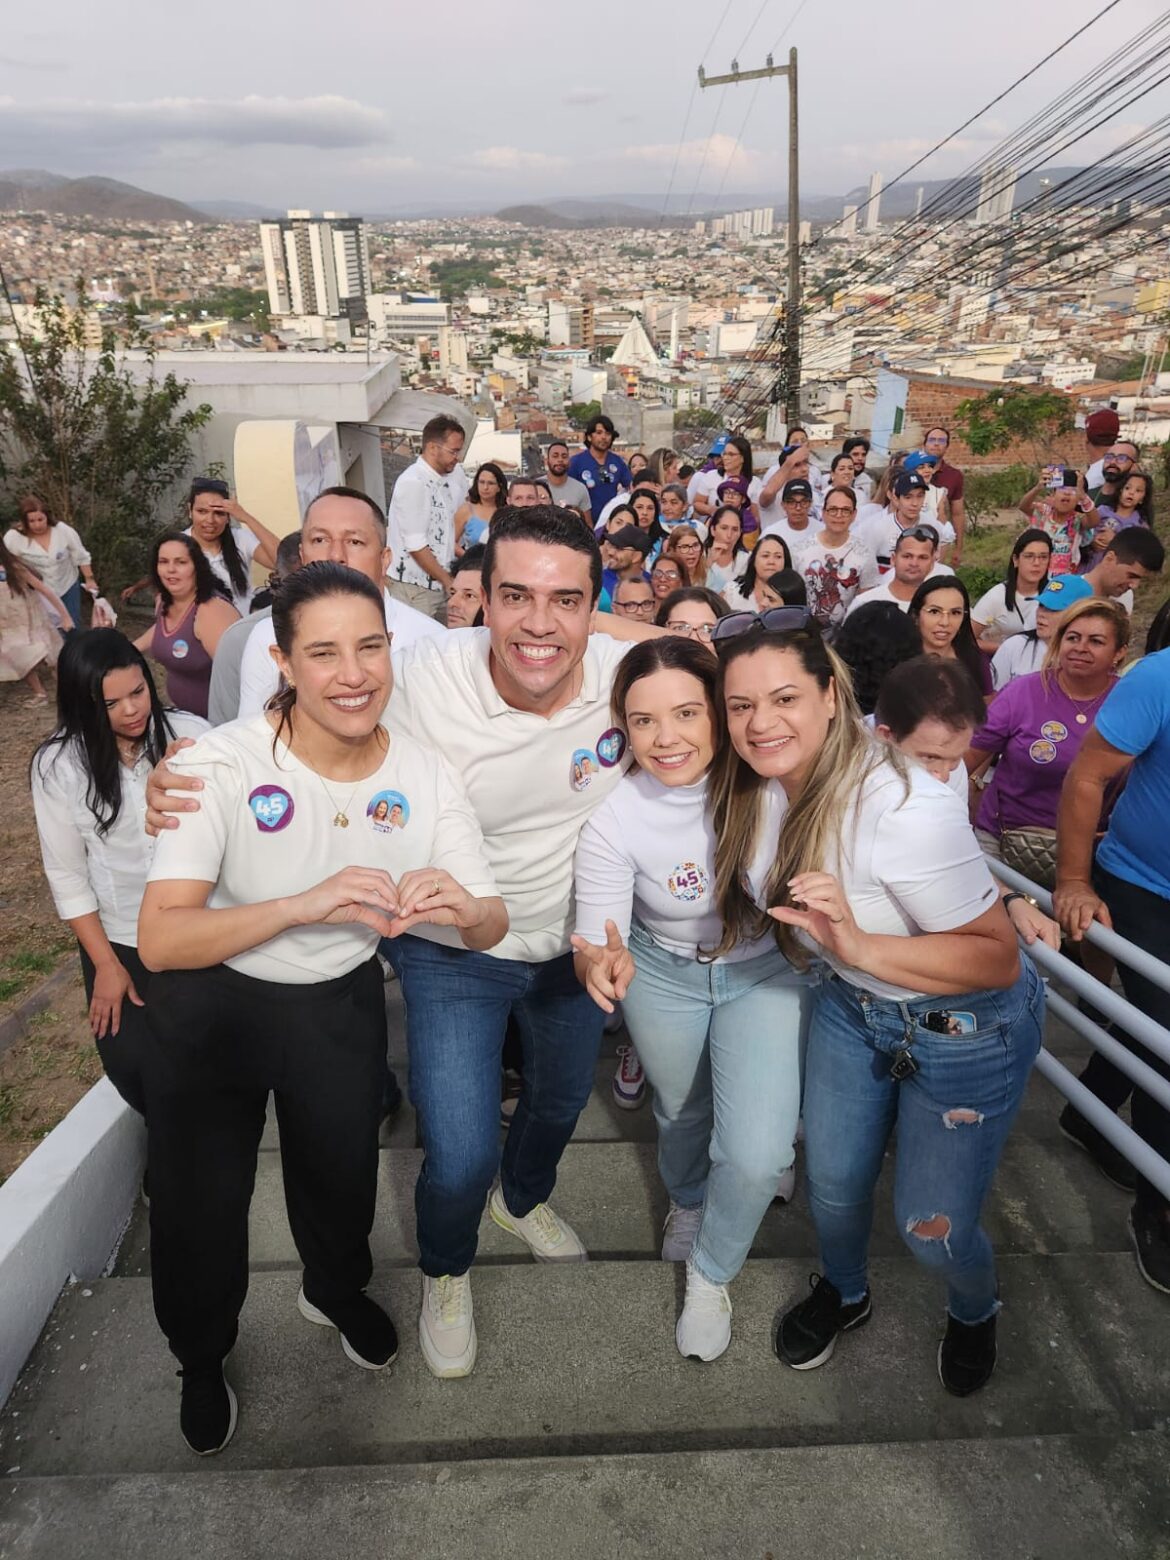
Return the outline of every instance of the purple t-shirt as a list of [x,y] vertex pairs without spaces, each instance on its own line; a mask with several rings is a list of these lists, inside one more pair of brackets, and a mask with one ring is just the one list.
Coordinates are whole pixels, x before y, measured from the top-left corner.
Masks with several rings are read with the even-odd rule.
[[[993,778],[982,794],[975,826],[997,836],[1005,829],[1024,827],[1055,828],[1063,780],[1107,694],[1086,703],[1070,699],[1061,689],[1054,674],[1049,677],[1047,690],[1039,672],[1013,679],[993,699],[984,724],[971,739],[973,748],[1001,756]],[[1077,714],[1089,717],[1085,724],[1077,723]]]

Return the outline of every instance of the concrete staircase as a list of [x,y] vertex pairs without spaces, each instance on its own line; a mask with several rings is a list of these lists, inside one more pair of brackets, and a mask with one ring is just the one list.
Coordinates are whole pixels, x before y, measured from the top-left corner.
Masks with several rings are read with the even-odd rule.
[[[652,1115],[614,1107],[609,1056],[562,1168],[555,1200],[592,1252],[588,1266],[541,1267],[486,1218],[474,1283],[480,1362],[468,1381],[436,1382],[419,1356],[412,1187],[420,1156],[406,1107],[383,1148],[373,1290],[397,1319],[403,1347],[391,1374],[370,1376],[347,1362],[334,1335],[304,1323],[294,1309],[300,1273],[284,1213],[275,1130],[266,1135],[253,1206],[251,1287],[230,1372],[242,1402],[237,1436],[223,1456],[203,1462],[189,1454],[177,1431],[178,1381],[152,1317],[145,1216],[137,1212],[109,1279],[66,1289],[0,1421],[0,1556],[34,1560],[321,1560],[325,1557],[760,1557],[1085,1557],[1170,1555],[1170,1304],[1138,1279],[1124,1230],[1127,1203],[1057,1131],[1058,1096],[1037,1077],[1003,1163],[987,1222],[1000,1255],[1004,1303],[999,1371],[989,1389],[962,1403],[943,1393],[934,1370],[943,1298],[900,1247],[886,1193],[873,1238],[874,1319],[820,1371],[796,1374],[778,1363],[769,1342],[777,1311],[804,1292],[817,1250],[803,1201],[768,1212],[750,1263],[734,1286],[735,1334],[729,1353],[711,1367],[681,1360],[672,1342],[684,1275],[657,1259],[665,1199],[655,1171]],[[1081,1042],[1051,1025],[1050,1049],[1075,1058]],[[400,1006],[388,987],[392,1031],[405,1075]]]

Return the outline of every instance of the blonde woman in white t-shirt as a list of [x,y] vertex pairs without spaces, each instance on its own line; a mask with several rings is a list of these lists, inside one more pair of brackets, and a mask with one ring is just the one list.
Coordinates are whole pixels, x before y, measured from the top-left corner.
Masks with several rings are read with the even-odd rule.
[[[676,1328],[676,1347],[685,1356],[711,1362],[726,1350],[732,1331],[728,1286],[743,1266],[768,1205],[785,1184],[789,1196],[800,1093],[800,1048],[808,982],[790,966],[767,931],[710,955],[723,932],[715,900],[714,835],[707,806],[707,784],[718,732],[714,701],[716,662],[704,645],[675,636],[639,643],[627,654],[614,679],[612,714],[615,726],[627,733],[636,767],[585,823],[574,862],[577,976],[607,1013],[617,1000],[651,1086],[659,1135],[658,1166],[670,1199],[661,1256],[686,1262],[686,1300]],[[773,851],[783,795],[775,786],[764,802]]]
[[235,1430],[235,1399],[222,1374],[247,1286],[247,1214],[270,1090],[275,1096],[288,1215],[305,1271],[297,1307],[307,1320],[339,1330],[346,1356],[365,1369],[384,1369],[398,1351],[394,1324],[365,1292],[372,1270],[368,1238],[374,1214],[378,1131],[386,1049],[383,982],[375,951],[379,937],[398,937],[426,924],[447,927],[466,948],[489,949],[506,933],[508,923],[462,783],[439,755],[381,725],[393,680],[381,592],[367,577],[336,563],[309,564],[288,579],[273,610],[277,661],[287,686],[266,715],[218,728],[169,761],[201,779],[200,808],[160,837],[138,921],[138,953],[154,974],[146,1009],[156,1043],[146,1069],[153,1282],[156,1316],[183,1370],[181,1429],[190,1447],[202,1455],[222,1450]]
[[[730,741],[712,776],[712,810],[719,840],[717,885],[725,929],[720,952],[776,923],[780,946],[794,961],[814,950],[826,963],[810,1026],[803,1111],[809,1196],[824,1266],[811,1295],[786,1313],[775,1338],[778,1355],[795,1369],[810,1369],[829,1360],[839,1335],[867,1321],[871,1308],[867,1264],[874,1191],[890,1137],[897,1126],[894,1199],[896,1225],[913,1256],[948,1281],[948,1320],[938,1357],[940,1380],[956,1396],[981,1388],[995,1368],[998,1293],[993,1251],[980,1223],[981,1209],[1042,1037],[1043,991],[1031,961],[1020,961],[1015,937],[960,801],[941,783],[888,747],[876,747],[861,724],[846,670],[811,621],[801,629],[774,634],[757,627],[719,643],[720,689]],[[759,842],[762,807],[776,782],[788,801],[776,851],[762,860]]]

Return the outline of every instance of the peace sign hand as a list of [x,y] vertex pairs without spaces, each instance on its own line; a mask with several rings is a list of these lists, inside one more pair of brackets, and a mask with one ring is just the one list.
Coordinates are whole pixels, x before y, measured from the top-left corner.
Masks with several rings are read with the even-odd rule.
[[577,976],[597,1005],[607,1014],[615,1012],[615,1004],[624,998],[636,973],[633,957],[622,941],[617,925],[611,919],[605,922],[606,943],[603,948],[574,935],[571,939]]

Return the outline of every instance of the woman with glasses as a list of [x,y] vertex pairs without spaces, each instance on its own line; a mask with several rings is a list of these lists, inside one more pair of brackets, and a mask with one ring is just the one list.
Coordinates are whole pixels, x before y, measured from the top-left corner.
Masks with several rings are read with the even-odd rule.
[[[797,570],[804,578],[810,609],[823,630],[834,630],[840,626],[858,594],[880,585],[880,576],[875,555],[850,533],[858,506],[853,487],[831,484],[825,495],[822,511],[822,525],[813,538],[797,555]],[[851,472],[853,463],[842,455],[834,466],[847,461]]]
[[961,581],[955,575],[941,575],[924,580],[917,588],[909,606],[908,615],[919,631],[922,653],[960,661],[964,665],[983,694],[990,697],[992,688],[988,662],[978,649],[971,626],[971,612],[968,593]]
[[[809,1200],[823,1261],[810,1295],[782,1317],[775,1350],[791,1367],[807,1371],[828,1361],[841,1334],[861,1326],[872,1314],[867,1259],[876,1184],[896,1125],[894,1206],[897,1227],[916,1261],[946,1278],[948,1324],[937,1357],[945,1389],[964,1396],[988,1381],[996,1360],[997,1275],[980,1212],[1041,1041],[1043,990],[1031,961],[1019,961],[1016,938],[962,807],[945,786],[865,731],[846,670],[811,619],[802,625],[775,612],[735,633],[720,623],[718,686],[729,739],[713,767],[710,789],[715,832],[717,898],[723,929],[716,956],[773,928],[781,952],[794,964],[818,955],[826,965],[811,1017],[803,1109]],[[778,784],[785,806],[776,849],[771,849],[771,809]]]
[[720,618],[727,616],[730,610],[725,600],[715,593],[701,586],[690,586],[674,592],[658,605],[654,617],[655,626],[664,628],[670,633],[691,638],[709,647],[713,628]]
[[663,548],[664,555],[673,557],[685,566],[691,585],[706,585],[706,556],[703,546],[704,536],[690,523],[681,523],[669,532]]
[[655,560],[650,570],[650,585],[656,602],[660,603],[677,590],[690,585],[691,581],[685,566],[679,558],[663,553]]
[[792,568],[792,554],[786,542],[776,534],[760,538],[753,550],[746,555],[746,564],[742,572],[722,592],[723,598],[732,611],[757,611],[775,603],[762,600],[757,592],[760,586],[779,570]]
[[710,531],[704,547],[706,563],[706,583],[709,588],[721,591],[732,582],[740,564],[740,555],[743,551],[741,518],[734,506],[724,505],[716,509],[711,518]]
[[[576,935],[572,938],[578,977],[605,1012],[617,1001],[652,1088],[659,1133],[659,1168],[670,1199],[662,1246],[663,1261],[686,1261],[686,1295],[675,1338],[680,1354],[708,1362],[722,1355],[731,1340],[731,1305],[727,1287],[740,1271],[772,1198],[793,1193],[793,1146],[799,1109],[801,1029],[807,984],[780,954],[767,928],[710,954],[723,933],[716,907],[715,842],[705,793],[720,731],[714,703],[716,660],[698,644],[674,637],[640,642],[623,660],[613,686],[612,719],[627,735],[635,767],[588,822],[580,837],[575,866]],[[783,794],[772,786],[762,804],[761,833],[773,852]]]
[[1052,539],[1045,530],[1029,527],[1015,540],[1003,581],[984,593],[972,609],[972,629],[979,647],[986,655],[993,655],[1005,639],[1014,634],[1027,632],[1035,626],[1037,600],[1046,586],[1053,548]]

